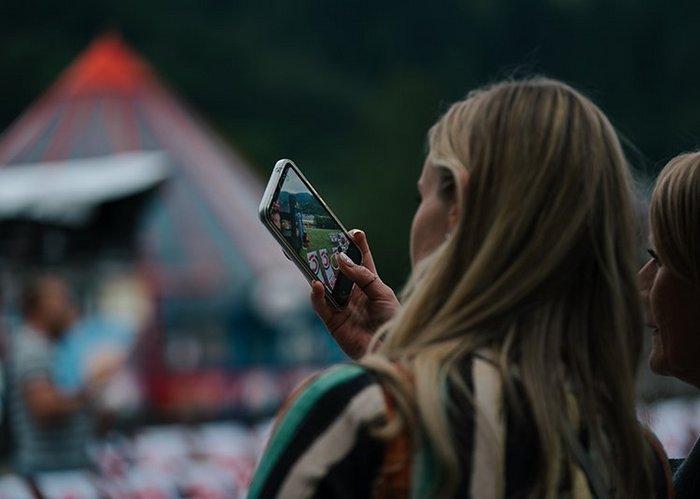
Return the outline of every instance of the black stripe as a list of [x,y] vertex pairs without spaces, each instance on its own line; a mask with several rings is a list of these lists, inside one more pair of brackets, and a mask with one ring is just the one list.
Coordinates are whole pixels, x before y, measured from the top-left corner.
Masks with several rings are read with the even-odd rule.
[[[524,421],[513,407],[509,407],[507,397],[505,401],[505,416],[506,420],[505,437],[505,497],[509,499],[528,498],[536,475],[539,456],[539,444],[534,431],[534,423],[530,410],[526,405],[525,393],[521,384],[516,381],[516,399],[523,405]],[[463,471],[455,497],[469,497],[474,453],[475,411],[472,400],[464,397],[451,386],[449,391],[453,409],[450,413],[450,421],[453,429],[460,466]],[[464,360],[460,367],[460,374],[470,393],[474,397],[473,363],[475,359],[495,365],[493,361],[474,354],[474,356]]]
[[[297,461],[316,440],[337,418],[356,394],[377,381],[367,373],[362,373],[355,377],[332,387],[318,399],[317,403],[310,409],[297,429],[296,433],[273,466],[258,497],[275,497],[287,476]],[[295,410],[292,406],[290,413]]]
[[506,413],[505,459],[505,478],[506,489],[505,498],[510,499],[528,498],[539,472],[539,464],[541,460],[541,450],[535,429],[534,419],[528,403],[524,387],[516,378],[514,387],[516,402],[520,404],[517,411],[505,397]]
[[343,499],[366,498],[371,497],[374,483],[382,463],[384,444],[370,436],[368,428],[360,427],[355,439],[355,444],[347,455],[340,461],[331,467],[328,472],[323,478],[313,496],[314,499],[323,499],[328,498]]

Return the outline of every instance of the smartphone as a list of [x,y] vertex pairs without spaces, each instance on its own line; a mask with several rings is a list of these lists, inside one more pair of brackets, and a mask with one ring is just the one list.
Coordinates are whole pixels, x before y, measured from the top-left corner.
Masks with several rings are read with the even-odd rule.
[[259,209],[260,219],[281,246],[284,252],[296,265],[310,282],[317,280],[323,283],[328,300],[340,310],[346,306],[351,294],[353,283],[339,271],[337,256],[343,252],[358,264],[362,263],[361,253],[344,227],[294,163],[288,159],[282,159],[276,163],[262,198]]

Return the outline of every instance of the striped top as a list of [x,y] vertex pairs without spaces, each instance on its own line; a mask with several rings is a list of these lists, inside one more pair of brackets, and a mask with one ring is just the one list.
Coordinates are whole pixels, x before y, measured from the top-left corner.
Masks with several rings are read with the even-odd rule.
[[24,398],[23,389],[29,383],[40,380],[51,380],[54,366],[54,347],[49,339],[27,326],[16,332],[12,339],[9,368],[9,386],[10,422],[16,449],[14,464],[20,473],[32,473],[44,471],[78,468],[86,465],[86,445],[91,432],[87,415],[81,412],[66,417],[49,425],[41,425],[32,416]]
[[[316,376],[295,392],[280,413],[273,433],[249,489],[249,499],[270,498],[379,498],[435,497],[433,463],[429,451],[412,448],[407,434],[385,443],[372,436],[373,424],[393,417],[393,403],[372,373],[357,365],[341,365]],[[460,469],[470,470],[461,476],[455,497],[490,498],[526,498],[532,487],[535,474],[538,445],[532,421],[512,416],[513,411],[503,407],[502,383],[496,367],[476,356],[463,363],[462,376],[473,397],[468,400],[448,387],[448,395],[459,409],[448,413],[460,461]],[[560,484],[560,496],[575,499],[593,497],[586,474],[575,462],[568,462]],[[662,460],[658,463],[660,492],[657,497],[667,497],[671,472],[662,473]]]

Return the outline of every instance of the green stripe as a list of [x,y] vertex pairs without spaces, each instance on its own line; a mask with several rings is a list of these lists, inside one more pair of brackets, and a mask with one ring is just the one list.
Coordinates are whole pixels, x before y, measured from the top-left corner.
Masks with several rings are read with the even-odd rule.
[[[433,497],[436,491],[435,486],[438,477],[437,466],[437,459],[428,439],[424,437],[423,445],[416,448],[413,453],[412,460],[414,468],[412,472],[411,483],[411,499],[419,499]],[[446,373],[442,373],[440,377],[440,388],[441,398],[443,402],[440,408],[444,411],[449,403],[449,394],[448,383]],[[447,419],[448,415],[443,415]]]
[[423,449],[418,449],[413,452],[413,458],[414,468],[411,480],[412,484],[411,489],[411,498],[418,499],[433,497],[435,492],[435,480],[437,476],[436,469],[436,459],[434,454],[429,445],[425,444]]
[[322,396],[335,386],[343,383],[363,373],[364,369],[356,365],[343,365],[328,371],[323,374],[303,391],[289,409],[270,440],[255,473],[249,490],[248,499],[253,499],[258,497],[269,475],[283,452],[287,448],[310,409],[315,405]]

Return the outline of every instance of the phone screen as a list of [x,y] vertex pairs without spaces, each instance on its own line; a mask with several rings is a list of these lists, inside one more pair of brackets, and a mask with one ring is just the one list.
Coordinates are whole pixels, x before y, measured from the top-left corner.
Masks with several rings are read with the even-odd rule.
[[339,275],[337,257],[339,253],[348,251],[351,244],[343,230],[320,201],[311,191],[293,168],[287,166],[281,176],[279,187],[273,196],[269,211],[269,219],[309,269],[327,288],[331,293],[335,290]]

